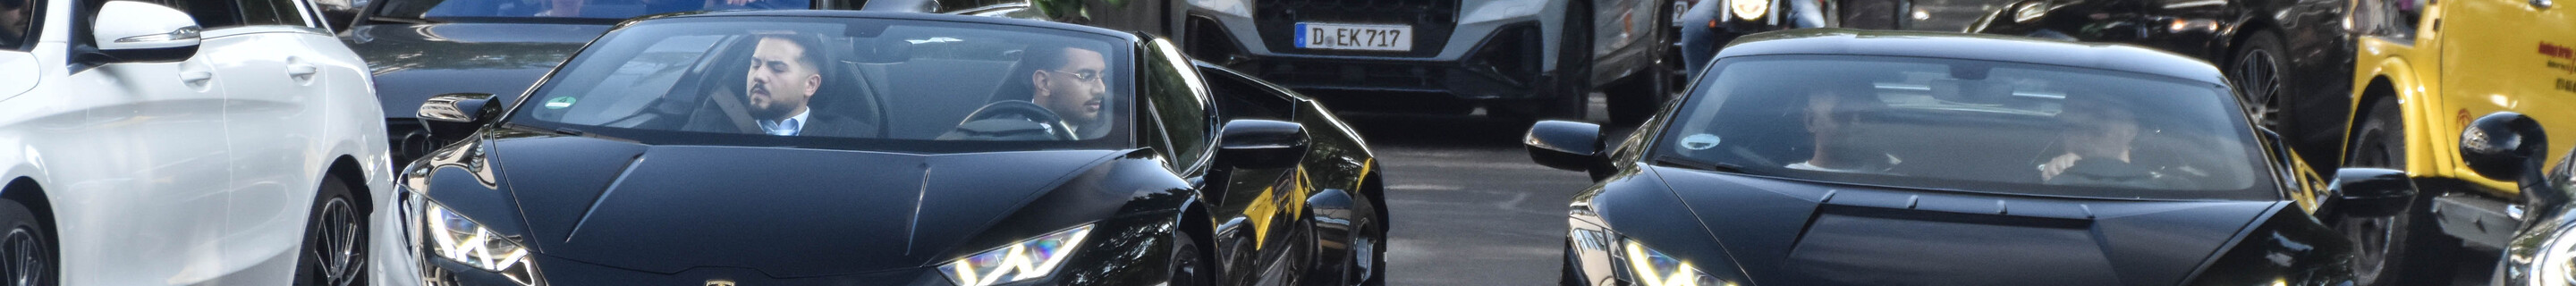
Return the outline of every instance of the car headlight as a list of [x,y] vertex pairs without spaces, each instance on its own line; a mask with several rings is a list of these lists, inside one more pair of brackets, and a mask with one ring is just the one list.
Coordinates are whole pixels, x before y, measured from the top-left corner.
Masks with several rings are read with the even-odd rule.
[[1094,226],[1087,224],[1017,242],[1010,245],[957,259],[940,267],[941,271],[959,285],[980,286],[1046,277],[1079,247]]
[[2576,269],[2576,261],[2570,261],[2576,258],[2571,252],[2576,252],[2576,240],[2569,239],[2565,232],[2552,231],[2551,235],[2540,245],[2540,249],[2526,257],[2515,257],[2516,262],[2526,268],[2522,270],[2528,278],[2526,285],[2534,285],[2559,286],[2576,285]]
[[527,260],[530,253],[522,245],[503,237],[471,219],[435,203],[429,203],[423,220],[428,229],[423,232],[429,239],[427,248],[436,256],[482,270],[495,272],[522,285],[534,285],[531,262]]
[[1726,3],[1733,14],[1739,18],[1749,21],[1754,20],[1758,20],[1767,15],[1770,4],[1770,0],[1726,0]]
[[1714,277],[1698,269],[1690,263],[1648,248],[1632,240],[1623,240],[1622,251],[1627,268],[1634,281],[1645,286],[1733,286],[1737,284]]

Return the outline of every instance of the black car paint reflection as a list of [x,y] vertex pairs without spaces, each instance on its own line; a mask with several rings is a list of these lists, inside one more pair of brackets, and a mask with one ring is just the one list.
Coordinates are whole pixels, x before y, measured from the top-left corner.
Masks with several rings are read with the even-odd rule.
[[[2341,197],[2345,193],[2382,193],[2394,190],[2365,190],[2361,181],[2330,183],[2299,162],[2276,136],[2247,136],[2262,158],[2259,184],[2232,197],[2110,197],[2025,190],[1927,187],[1896,181],[1855,181],[1765,175],[1752,168],[1658,155],[1672,135],[1654,131],[1681,125],[1694,101],[1713,100],[1712,79],[1701,79],[1690,94],[1623,141],[1601,142],[1596,124],[1550,121],[1534,125],[1527,140],[1533,159],[1552,167],[1593,172],[1599,183],[1577,194],[1570,204],[1563,285],[1664,285],[1660,280],[1691,273],[1670,271],[1645,256],[1669,256],[1701,272],[1700,285],[2344,285],[2350,283],[2351,242],[2326,226],[2342,213],[2374,210],[2369,199]],[[1801,59],[1844,56],[1929,58],[2034,64],[2114,71],[2226,86],[2217,69],[2181,56],[2122,45],[2063,43],[2030,39],[1945,33],[1818,29],[1754,34],[1717,56],[1720,68],[1731,60],[1794,57]],[[1760,138],[1727,138],[1728,144],[1759,144]],[[1730,76],[1713,67],[1704,77],[1721,78]],[[2240,116],[2226,110],[2189,113]],[[2044,188],[2033,184],[2006,188]]]
[[[536,285],[691,284],[720,280],[746,285],[953,285],[938,267],[963,257],[1077,225],[1094,227],[1080,247],[1051,275],[1008,285],[1205,285],[1171,278],[1173,265],[1197,260],[1218,285],[1293,283],[1352,285],[1383,281],[1386,215],[1372,155],[1354,132],[1311,99],[1215,66],[1149,55],[1134,65],[1178,67],[1179,76],[1201,77],[1209,87],[1183,90],[1196,99],[1138,96],[1136,108],[1194,108],[1208,117],[1138,119],[1149,131],[1132,132],[1127,146],[994,151],[878,150],[883,146],[829,138],[768,141],[682,140],[689,144],[648,144],[603,133],[574,132],[541,122],[483,122],[465,139],[426,154],[403,172],[405,240],[421,245],[423,207],[433,204],[474,219],[496,234],[529,248]],[[653,24],[656,20],[743,17],[917,21],[1033,27],[1116,37],[1144,53],[1173,52],[1151,36],[1064,24],[964,16],[841,11],[774,11],[668,15],[632,20],[620,27]],[[423,281],[440,285],[513,285],[510,277],[460,264],[421,247],[389,261],[418,265]],[[1296,126],[1296,153],[1281,154],[1221,147],[1229,124]],[[1206,255],[1194,258],[1179,255],[1184,248]],[[1267,158],[1287,158],[1272,166]]]

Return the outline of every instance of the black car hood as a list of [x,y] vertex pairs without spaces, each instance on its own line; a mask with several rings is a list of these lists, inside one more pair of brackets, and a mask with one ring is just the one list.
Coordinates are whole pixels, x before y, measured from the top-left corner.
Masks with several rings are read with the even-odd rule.
[[674,273],[698,267],[752,268],[776,277],[810,277],[932,265],[970,240],[1060,184],[1124,152],[1116,151],[1044,151],[934,155],[760,147],[646,145],[589,137],[541,136],[488,141],[488,158],[525,219],[526,241],[543,255],[647,272]]
[[343,40],[371,66],[380,102],[389,118],[411,118],[416,114],[418,106],[431,96],[450,93],[485,93],[497,95],[501,102],[511,102],[547,72],[581,49],[583,45],[607,32],[610,25],[554,23],[444,23],[440,24],[381,24],[357,26],[348,31]]
[[2271,201],[2149,201],[1986,195],[1954,192],[1885,189],[1738,176],[1683,169],[1656,168],[1668,187],[1700,220],[1734,264],[1755,283],[1771,285],[2179,285],[2246,233],[2254,221],[2281,209],[2287,203]]

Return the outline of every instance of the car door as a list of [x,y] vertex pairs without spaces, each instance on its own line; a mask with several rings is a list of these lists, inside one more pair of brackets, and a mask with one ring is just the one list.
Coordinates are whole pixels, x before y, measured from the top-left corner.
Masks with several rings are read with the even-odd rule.
[[[200,19],[216,19],[204,21],[200,52],[228,80],[223,101],[225,146],[234,161],[226,166],[230,179],[224,199],[229,209],[222,214],[221,237],[209,241],[225,249],[219,263],[239,269],[255,265],[291,265],[302,235],[303,214],[308,210],[317,177],[306,169],[318,169],[325,161],[313,159],[323,124],[312,104],[319,101],[318,70],[307,58],[314,56],[304,42],[306,36],[323,34],[308,17],[300,2],[292,0],[168,0]],[[217,273],[214,281],[257,284],[284,284],[283,276],[266,273]]]
[[[45,79],[34,93],[10,99],[9,104],[42,105],[28,121],[6,123],[23,131],[24,148],[40,153],[50,178],[49,193],[63,195],[53,200],[59,217],[64,285],[148,285],[200,283],[230,266],[220,261],[229,251],[211,240],[221,235],[232,156],[225,147],[223,101],[230,78],[216,69],[204,49],[188,60],[162,63],[88,63],[96,66],[45,66],[40,68],[61,70],[63,78]],[[57,3],[80,3],[87,1],[53,0]],[[91,19],[69,19],[58,24]]]
[[[2447,121],[2448,130],[2456,130],[2474,118],[2499,111],[2520,112],[2540,121],[2545,129],[2576,130],[2576,116],[2565,110],[2576,105],[2576,15],[2548,0],[2456,0],[2440,2],[2447,16],[2436,20],[2450,22],[2436,25],[2441,34],[2444,105],[2453,109],[2427,117]],[[2545,150],[2561,150],[2576,138],[2576,132],[2548,132],[2553,146]],[[2435,140],[2456,140],[2450,137]]]

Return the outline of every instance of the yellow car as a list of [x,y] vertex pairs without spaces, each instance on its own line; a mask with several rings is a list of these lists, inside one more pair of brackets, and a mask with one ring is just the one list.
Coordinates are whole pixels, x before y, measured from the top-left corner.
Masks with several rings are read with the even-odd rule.
[[[2537,159],[2556,161],[2562,156],[2545,142],[2576,142],[2576,89],[2576,14],[2547,0],[2355,0],[2347,24],[2357,34],[2352,125],[2347,134],[2345,166],[2405,170],[2424,191],[2404,212],[2358,215],[2337,224],[2360,244],[2354,266],[2361,285],[2431,285],[2448,281],[2444,256],[2462,245],[2483,251],[2500,248],[2521,227],[2525,210],[2551,207],[2564,199],[2534,199],[2516,190],[2516,181],[2537,172]],[[2543,136],[2542,127],[2560,129]]]

